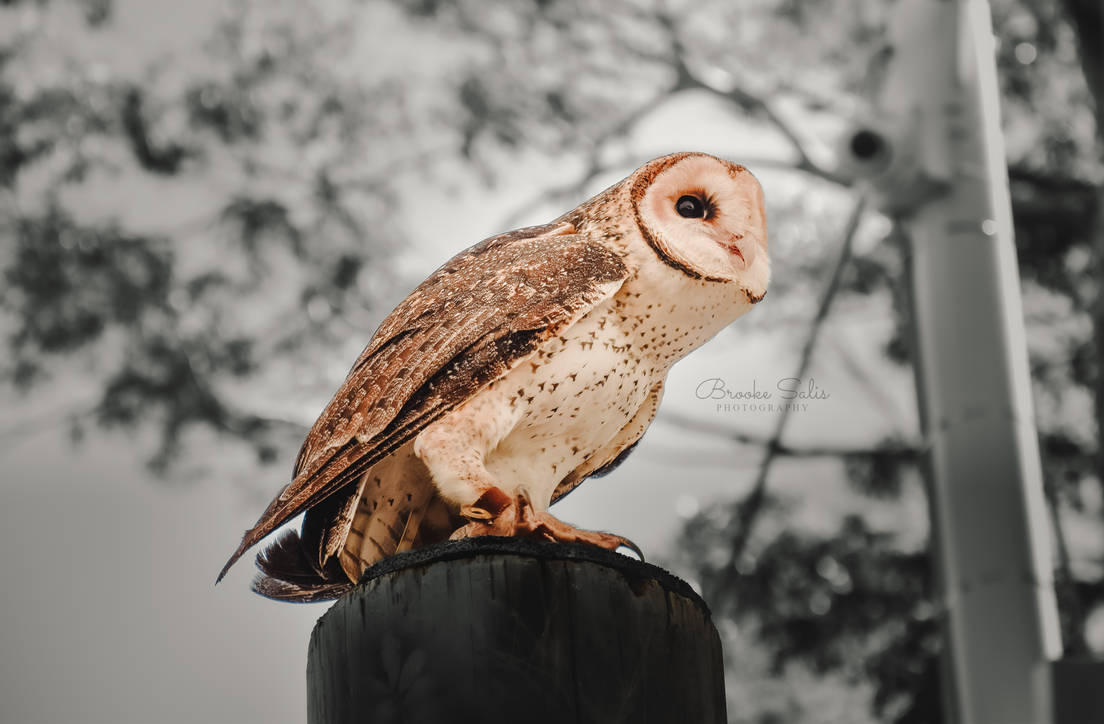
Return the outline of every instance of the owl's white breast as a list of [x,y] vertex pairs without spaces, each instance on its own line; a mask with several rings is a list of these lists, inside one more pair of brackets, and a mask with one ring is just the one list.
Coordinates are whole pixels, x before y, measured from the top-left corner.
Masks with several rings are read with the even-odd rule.
[[609,441],[633,418],[656,382],[664,379],[671,366],[746,310],[747,300],[728,285],[696,281],[656,260],[655,265],[642,265],[612,298],[594,308],[561,335],[551,339],[534,355],[479,395],[496,397],[499,409],[517,420],[512,430],[485,458],[486,467],[508,493],[524,489],[538,509],[546,509],[559,482]]
[[647,396],[656,373],[655,365],[637,351],[632,333],[619,322],[616,297],[595,308],[559,336],[551,339],[534,355],[492,386],[488,393],[496,395],[520,415],[513,431],[486,457],[485,466],[507,491],[524,489],[538,509],[546,509],[557,483],[606,443],[630,420]]

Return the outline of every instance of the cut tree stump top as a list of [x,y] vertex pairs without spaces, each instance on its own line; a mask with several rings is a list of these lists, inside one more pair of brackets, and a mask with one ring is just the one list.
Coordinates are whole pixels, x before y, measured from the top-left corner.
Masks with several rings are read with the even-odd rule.
[[507,538],[478,538],[450,542],[394,556],[369,569],[359,585],[320,618],[312,634],[308,658],[308,720],[315,724],[458,722],[591,723],[722,723],[726,722],[721,646],[705,602],[684,581],[655,566],[596,547]]

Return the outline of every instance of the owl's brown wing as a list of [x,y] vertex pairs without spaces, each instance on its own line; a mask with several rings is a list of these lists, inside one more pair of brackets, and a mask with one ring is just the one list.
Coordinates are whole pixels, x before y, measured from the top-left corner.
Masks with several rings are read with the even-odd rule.
[[368,468],[534,352],[540,344],[561,331],[618,289],[629,272],[618,254],[565,223],[523,229],[488,239],[452,258],[425,281],[386,318],[305,440],[295,465],[293,481],[271,503],[219,574],[219,580],[245,551],[290,518],[357,480]]

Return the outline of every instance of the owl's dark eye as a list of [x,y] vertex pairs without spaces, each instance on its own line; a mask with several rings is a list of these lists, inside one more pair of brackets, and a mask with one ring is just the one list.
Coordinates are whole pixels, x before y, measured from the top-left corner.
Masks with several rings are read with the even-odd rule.
[[703,218],[706,213],[706,203],[700,198],[693,195],[684,195],[679,198],[675,205],[676,210],[679,215],[685,218]]

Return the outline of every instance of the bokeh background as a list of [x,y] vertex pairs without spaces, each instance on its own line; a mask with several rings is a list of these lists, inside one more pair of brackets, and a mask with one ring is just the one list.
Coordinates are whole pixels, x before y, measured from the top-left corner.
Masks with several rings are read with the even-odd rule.
[[[304,668],[308,633],[325,606],[276,604],[248,593],[248,562],[214,588],[214,576],[244,530],[287,479],[303,435],[381,319],[426,274],[455,252],[493,233],[554,218],[659,153],[701,149],[750,166],[766,187],[774,278],[767,301],[673,370],[660,416],[633,456],[614,475],[584,485],[555,509],[569,522],[623,533],[705,593],[724,636],[732,723],[939,722],[937,601],[932,598],[925,485],[917,467],[920,438],[906,329],[901,228],[894,219],[858,207],[858,195],[839,170],[840,138],[863,115],[888,61],[886,23],[894,3],[881,0],[524,0],[519,2],[299,0],[0,0],[0,697],[0,723],[297,722],[305,716]],[[1068,653],[1104,652],[1104,294],[1104,155],[1101,8],[1096,0],[993,0],[1014,214],[1064,641]],[[732,392],[774,391],[773,404],[707,399],[718,379]],[[781,411],[777,384],[791,377],[810,395]]]

